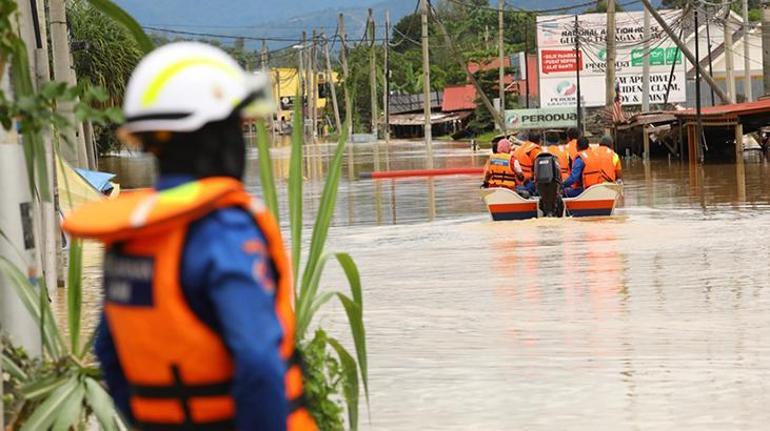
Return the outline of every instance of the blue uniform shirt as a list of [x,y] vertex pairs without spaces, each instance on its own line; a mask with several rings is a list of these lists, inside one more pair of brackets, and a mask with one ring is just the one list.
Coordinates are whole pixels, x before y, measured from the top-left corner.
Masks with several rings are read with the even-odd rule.
[[[234,371],[232,394],[236,403],[236,427],[240,430],[285,430],[288,411],[284,383],[285,363],[280,356],[279,347],[283,334],[275,312],[273,288],[275,284],[273,267],[267,256],[244,251],[244,242],[257,240],[264,245],[265,239],[249,213],[239,208],[226,208],[218,210],[190,225],[181,264],[181,278],[184,295],[192,311],[205,323],[220,334],[233,357]],[[106,316],[102,313],[102,319],[97,330],[95,352],[101,364],[106,382],[118,408],[130,421],[129,390],[106,321]],[[159,191],[194,180],[186,176],[162,176],[155,186]],[[266,264],[269,269],[266,276],[255,269],[261,264]]]
[[572,170],[570,176],[564,181],[563,186],[567,188],[581,181],[584,168],[585,168],[585,164],[582,158],[578,157],[573,163]]

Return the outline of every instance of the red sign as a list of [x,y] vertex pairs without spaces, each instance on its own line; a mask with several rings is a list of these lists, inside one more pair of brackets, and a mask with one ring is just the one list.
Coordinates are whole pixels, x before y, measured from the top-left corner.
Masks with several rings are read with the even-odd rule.
[[[541,52],[542,72],[545,74],[563,72],[576,72],[576,67],[575,50],[542,50]],[[579,57],[579,66],[580,70],[583,70],[583,54],[581,50]]]

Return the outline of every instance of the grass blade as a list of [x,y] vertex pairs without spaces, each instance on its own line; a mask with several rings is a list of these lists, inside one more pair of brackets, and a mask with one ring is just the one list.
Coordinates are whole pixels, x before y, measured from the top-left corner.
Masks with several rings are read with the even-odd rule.
[[368,371],[368,367],[365,326],[363,320],[363,299],[361,283],[358,268],[350,255],[346,253],[338,253],[334,255],[345,272],[352,296],[352,299],[342,294],[337,294],[345,309],[354,342],[357,357],[368,406],[369,404]]
[[57,418],[59,410],[67,399],[72,395],[79,385],[78,376],[73,376],[57,389],[40,405],[34,411],[21,428],[20,431],[32,431],[45,430],[49,428]]
[[85,382],[86,392],[86,400],[100,424],[103,431],[111,431],[116,429],[114,417],[115,413],[114,405],[111,397],[98,382],[91,378],[86,378]]
[[3,353],[1,358],[2,364],[0,368],[14,378],[21,381],[27,381],[28,377],[25,371],[21,368],[9,357],[4,353]]
[[302,285],[307,287],[312,277],[323,252],[328,233],[329,228],[336,204],[337,194],[340,177],[343,158],[348,137],[347,135],[348,125],[346,120],[346,124],[341,134],[336,148],[334,157],[329,167],[328,175],[324,186],[318,212],[312,234],[310,250],[307,263],[303,274]]
[[121,8],[111,1],[107,0],[88,0],[90,4],[126,28],[132,35],[143,52],[147,53],[154,49],[154,45],[151,40],[136,20]]
[[302,100],[302,96],[298,90],[294,105],[291,149],[289,169],[288,190],[290,225],[292,252],[293,284],[294,282],[295,298],[297,293],[296,284],[298,280],[298,273],[300,265],[301,251],[301,239],[303,224],[303,188],[302,184],[303,180],[303,149],[304,139],[303,127],[304,127],[301,109]]
[[38,380],[32,381],[31,383],[23,385],[20,390],[25,399],[30,400],[34,400],[45,396],[52,392],[67,382],[68,378],[67,376],[51,376]]
[[67,290],[67,315],[70,340],[71,352],[77,355],[80,351],[79,341],[81,321],[82,293],[82,257],[83,253],[81,240],[73,240],[70,245]]
[[85,393],[84,384],[78,383],[72,393],[68,396],[57,410],[55,421],[52,428],[52,431],[67,431],[78,422],[83,412],[83,401]]
[[277,223],[280,223],[279,218],[279,208],[271,157],[270,154],[270,144],[266,127],[262,119],[257,122],[257,137],[256,141],[257,145],[259,164],[259,174],[262,187],[265,204],[275,219]]
[[350,429],[354,431],[357,430],[358,420],[358,408],[359,392],[358,371],[355,360],[341,344],[335,338],[327,337],[328,342],[336,352],[339,358],[344,378],[343,389],[348,411],[348,416]]

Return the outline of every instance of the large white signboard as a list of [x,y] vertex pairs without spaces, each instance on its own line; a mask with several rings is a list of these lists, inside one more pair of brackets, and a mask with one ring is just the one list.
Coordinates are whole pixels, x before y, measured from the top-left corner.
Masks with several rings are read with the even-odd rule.
[[[606,96],[606,14],[586,14],[578,16],[580,55],[576,62],[575,50],[576,44],[575,36],[576,24],[574,15],[548,16],[538,16],[537,23],[539,78],[541,107],[575,107],[577,103],[577,83],[576,68],[580,68],[580,86],[584,106],[591,107],[605,106]],[[648,53],[644,46],[643,12],[618,12],[616,16],[616,39],[617,43],[616,76],[624,106],[642,104],[642,77],[643,59]],[[669,102],[684,102],[686,98],[686,67],[682,54],[658,25],[653,21],[649,46],[650,72],[650,104],[663,103],[670,87]],[[681,11],[665,10],[660,12],[664,19],[673,25],[681,19]]]

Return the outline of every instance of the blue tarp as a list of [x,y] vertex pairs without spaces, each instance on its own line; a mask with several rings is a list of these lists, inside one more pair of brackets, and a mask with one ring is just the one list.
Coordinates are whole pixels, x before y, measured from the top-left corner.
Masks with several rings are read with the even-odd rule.
[[115,176],[115,174],[107,173],[76,168],[76,172],[88,182],[93,187],[103,193],[109,192],[114,187],[110,182]]

